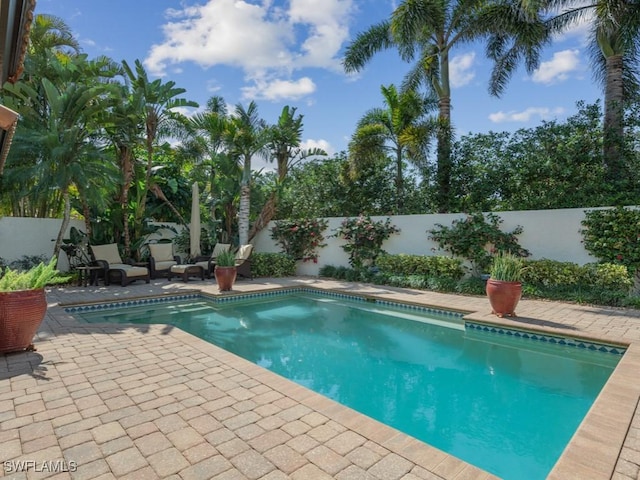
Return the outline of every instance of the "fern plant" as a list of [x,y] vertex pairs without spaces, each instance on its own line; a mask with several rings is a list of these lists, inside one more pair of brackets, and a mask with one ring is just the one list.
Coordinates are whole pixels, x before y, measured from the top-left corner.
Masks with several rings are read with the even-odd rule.
[[66,280],[58,276],[59,272],[56,269],[57,258],[53,257],[48,263],[40,262],[37,266],[25,271],[14,270],[9,268],[5,269],[0,280],[0,292],[9,292],[13,291],[38,289],[42,288],[48,284],[61,282]]

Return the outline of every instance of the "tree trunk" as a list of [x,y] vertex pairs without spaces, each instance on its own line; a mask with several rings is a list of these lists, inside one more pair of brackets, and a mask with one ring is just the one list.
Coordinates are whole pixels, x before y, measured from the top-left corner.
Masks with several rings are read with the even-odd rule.
[[606,57],[606,73],[604,127],[603,160],[605,169],[605,179],[612,184],[617,184],[625,179],[624,170],[623,145],[623,102],[624,98],[623,85],[623,60],[622,55],[612,55]]
[[275,215],[277,203],[277,193],[273,191],[265,204],[262,209],[258,217],[253,224],[249,233],[249,240],[252,240],[260,231],[264,229]]
[[436,196],[437,208],[439,213],[448,213],[451,205],[451,154],[451,103],[448,52],[443,50],[440,56],[440,75],[439,84],[436,89],[439,97],[439,111],[437,133],[437,165],[436,182],[438,191]]
[[59,253],[61,245],[62,245],[64,236],[70,222],[70,215],[71,209],[69,192],[68,191],[68,187],[64,187],[62,192],[62,196],[64,201],[63,220],[57,237],[55,243],[53,255],[55,257],[57,257]]
[[436,195],[438,213],[448,213],[451,205],[451,187],[450,183],[451,171],[451,132],[449,119],[440,118],[437,133],[437,165],[436,182],[438,190]]
[[396,191],[396,214],[398,215],[403,213],[404,201],[404,186],[402,156],[402,149],[400,146],[397,150],[396,159],[396,177],[395,181]]
[[239,230],[239,244],[244,245],[248,244],[249,238],[248,234],[249,232],[250,197],[250,185],[243,182],[240,191],[240,204],[238,216],[239,222],[238,228]]
[[157,198],[164,202],[174,214],[178,219],[182,225],[187,226],[187,224],[185,220],[180,213],[176,208],[167,198],[160,187],[155,184],[151,188],[151,190]]
[[121,191],[120,200],[121,210],[123,218],[123,230],[124,254],[128,259],[131,255],[131,240],[129,228],[129,219],[128,198],[133,176],[133,172],[131,158],[131,151],[128,146],[123,145],[120,149],[120,164],[123,177],[123,183]]

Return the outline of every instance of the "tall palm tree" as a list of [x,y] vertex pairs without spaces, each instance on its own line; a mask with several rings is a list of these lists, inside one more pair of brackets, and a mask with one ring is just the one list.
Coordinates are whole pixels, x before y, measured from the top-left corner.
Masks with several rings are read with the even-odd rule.
[[151,187],[151,181],[155,147],[158,139],[167,137],[174,133],[178,124],[185,123],[184,116],[175,110],[176,108],[191,107],[198,107],[198,103],[178,97],[186,92],[186,89],[175,87],[175,82],[171,81],[164,83],[159,79],[150,81],[141,61],[135,60],[135,73],[126,61],[122,62],[124,70],[136,95],[140,100],[140,113],[144,126],[144,141],[147,157],[146,171],[143,186],[139,191],[136,206],[134,223],[135,234],[138,238],[142,227],[148,189]]
[[319,148],[305,149],[301,147],[303,128],[303,115],[296,115],[296,107],[284,106],[276,124],[269,128],[269,139],[267,147],[270,151],[270,161],[276,160],[277,174],[275,189],[270,194],[255,222],[252,226],[248,237],[251,239],[268,224],[275,215],[278,200],[279,190],[285,180],[290,169],[298,163],[312,156],[327,156],[326,152]]
[[623,152],[624,120],[624,102],[640,90],[640,3],[632,1],[598,0],[585,3],[577,3],[566,0],[550,0],[548,10],[559,12],[547,23],[553,33],[564,31],[568,27],[582,21],[588,20],[591,25],[589,41],[589,49],[594,77],[604,88],[604,163],[606,170],[606,178],[613,183],[617,183],[626,176]]
[[268,143],[269,139],[269,130],[264,120],[259,117],[256,103],[252,100],[246,109],[240,104],[236,105],[234,113],[231,117],[225,133],[225,141],[229,155],[237,161],[242,168],[242,176],[240,186],[240,205],[238,214],[239,230],[239,244],[243,245],[249,243],[249,227],[251,180],[252,176],[251,167],[252,156],[257,155],[267,159],[269,155]]
[[129,193],[135,178],[135,149],[142,144],[143,124],[140,117],[141,103],[139,92],[130,90],[127,85],[121,85],[120,101],[109,110],[104,112],[103,124],[105,129],[106,136],[112,145],[116,155],[120,171],[120,191],[118,195],[118,199],[122,216],[122,229],[124,250],[125,256],[129,257],[131,253],[131,235],[129,225],[130,210],[129,205]]
[[349,159],[352,169],[356,174],[363,166],[379,158],[391,156],[394,163],[396,174],[395,180],[396,194],[396,214],[402,214],[404,191],[404,165],[407,160],[418,166],[422,166],[426,158],[426,151],[433,127],[433,122],[424,117],[433,105],[432,101],[423,98],[412,89],[399,93],[394,84],[387,87],[382,86],[381,90],[386,108],[374,108],[365,113],[358,123],[349,145]]
[[[229,118],[226,104],[221,96],[213,96],[207,102],[207,106],[204,112],[198,112],[188,119],[187,126],[189,131],[193,134],[190,139],[191,147],[199,151],[199,165],[208,168],[208,188],[212,200],[216,197],[216,176],[226,155],[225,139],[224,135],[228,125]],[[215,218],[216,202],[212,201],[211,206],[211,219]]]
[[[403,89],[414,89],[423,86],[438,98],[437,141],[437,209],[441,212],[448,212],[450,203],[451,151],[452,134],[451,115],[450,56],[453,48],[486,36],[489,24],[504,21],[500,16],[492,15],[494,11],[487,8],[493,4],[478,0],[403,0],[393,12],[389,20],[380,22],[359,34],[347,48],[343,64],[347,72],[361,71],[374,54],[386,49],[396,48],[404,61],[416,62],[403,81]],[[517,51],[526,55],[536,52],[522,49]],[[534,64],[536,59],[527,57],[527,64]]]
[[[110,95],[113,85],[75,82],[57,86],[44,77],[41,81],[41,88],[34,88],[29,84],[20,82],[14,86],[6,87],[15,98],[20,100],[16,106],[25,119],[23,129],[15,146],[15,155],[38,153],[39,160],[32,169],[32,175],[38,179],[38,188],[59,190],[63,205],[63,221],[55,243],[54,255],[57,255],[70,220],[70,190],[73,185],[80,191],[87,191],[96,186],[96,180],[101,181],[110,177],[108,165],[104,160],[95,138],[97,129],[96,120],[104,109],[108,108],[110,99],[116,98]],[[47,106],[42,110],[33,106],[43,104]]]

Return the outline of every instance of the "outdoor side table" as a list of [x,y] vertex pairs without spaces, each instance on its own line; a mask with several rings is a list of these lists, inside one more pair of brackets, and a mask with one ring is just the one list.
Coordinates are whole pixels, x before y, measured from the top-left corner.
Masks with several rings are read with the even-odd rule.
[[102,270],[102,267],[98,266],[79,266],[75,268],[79,271],[79,286],[87,287],[89,285],[98,286],[98,271]]

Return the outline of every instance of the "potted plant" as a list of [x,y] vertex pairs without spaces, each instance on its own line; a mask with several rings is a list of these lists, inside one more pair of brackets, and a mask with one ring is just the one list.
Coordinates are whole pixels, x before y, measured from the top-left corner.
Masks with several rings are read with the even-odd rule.
[[0,353],[4,353],[25,350],[35,350],[32,343],[33,338],[46,314],[47,305],[44,287],[59,275],[56,269],[56,259],[55,257],[47,264],[41,263],[27,271],[17,271],[6,267],[0,279]]
[[216,264],[214,270],[214,274],[220,291],[230,291],[236,278],[237,272],[235,251],[229,249],[218,254],[216,258]]
[[508,316],[516,316],[515,309],[521,297],[522,291],[522,277],[524,270],[524,263],[522,258],[510,253],[502,252],[494,256],[490,271],[490,275],[486,285],[486,292],[492,308],[492,313],[499,317]]

